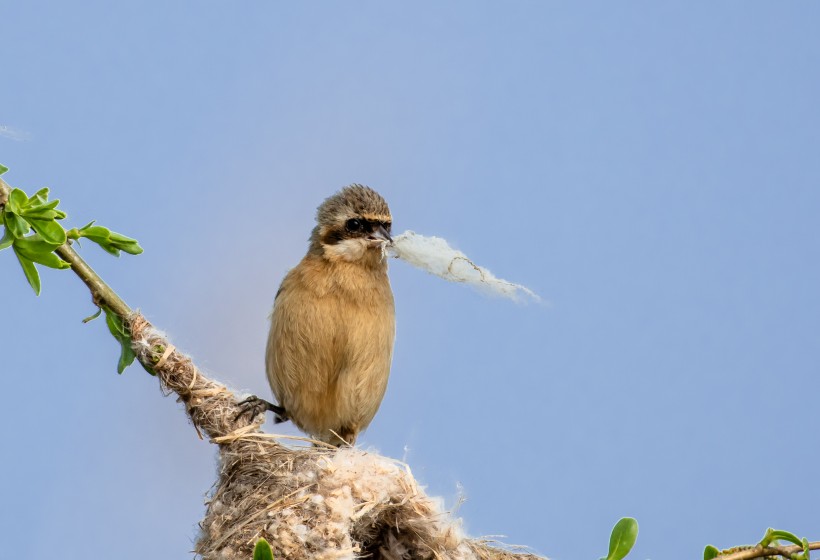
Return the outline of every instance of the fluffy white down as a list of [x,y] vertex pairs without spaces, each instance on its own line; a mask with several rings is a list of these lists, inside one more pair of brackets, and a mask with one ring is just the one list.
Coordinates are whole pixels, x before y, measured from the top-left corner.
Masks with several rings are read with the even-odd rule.
[[[330,514],[330,521],[345,527],[349,533],[349,525],[373,515],[373,511],[390,503],[395,509],[404,503],[410,503],[414,510],[426,512],[423,519],[419,519],[435,541],[437,549],[431,549],[431,555],[442,560],[475,560],[476,556],[469,548],[459,520],[451,516],[445,509],[442,498],[426,496],[406,465],[356,449],[342,448],[337,452],[325,459],[318,485]],[[397,560],[410,557],[405,541],[390,535],[381,551],[384,557]],[[397,496],[406,496],[401,504],[395,502]],[[404,526],[405,531],[413,528]],[[360,557],[357,553],[351,559]]]
[[430,273],[449,281],[468,284],[480,290],[519,301],[525,299],[540,301],[539,296],[526,287],[498,278],[487,269],[476,264],[462,252],[450,247],[446,240],[438,237],[421,235],[411,231],[407,231],[395,237],[392,246],[386,248],[388,255],[398,258]]

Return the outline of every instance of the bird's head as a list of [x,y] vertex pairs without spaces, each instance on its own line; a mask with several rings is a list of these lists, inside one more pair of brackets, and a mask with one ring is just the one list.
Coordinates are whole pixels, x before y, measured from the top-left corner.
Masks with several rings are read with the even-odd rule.
[[317,225],[311,234],[311,250],[332,261],[340,261],[355,262],[367,265],[383,264],[382,252],[385,245],[392,242],[391,233],[392,218],[386,201],[374,190],[364,185],[353,184],[344,188],[324,201],[317,209]]

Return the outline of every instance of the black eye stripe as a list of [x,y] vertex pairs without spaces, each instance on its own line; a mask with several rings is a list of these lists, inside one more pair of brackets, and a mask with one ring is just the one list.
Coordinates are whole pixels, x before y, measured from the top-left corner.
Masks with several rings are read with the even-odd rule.
[[[323,243],[329,245],[335,245],[346,239],[361,237],[368,234],[372,234],[375,229],[380,226],[389,234],[391,229],[391,222],[378,220],[369,220],[361,218],[351,218],[342,225],[327,231],[322,238]],[[358,229],[354,226],[351,222],[358,222]]]
[[323,243],[329,245],[334,245],[346,239],[350,235],[344,230],[338,230],[334,229],[327,232],[324,236],[322,240]]
[[361,232],[359,231],[371,232],[376,228],[380,226],[384,228],[385,230],[390,231],[392,223],[388,221],[370,220],[361,218],[350,218],[345,223],[345,229],[349,232]]

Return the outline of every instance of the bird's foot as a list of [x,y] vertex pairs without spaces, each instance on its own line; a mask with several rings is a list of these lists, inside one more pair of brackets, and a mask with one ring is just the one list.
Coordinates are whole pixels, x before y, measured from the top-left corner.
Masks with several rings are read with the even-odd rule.
[[237,420],[243,416],[247,415],[251,420],[260,414],[264,414],[269,411],[274,412],[274,422],[278,424],[289,420],[289,416],[284,408],[253,395],[236,404],[240,407],[240,412],[236,415],[235,420]]

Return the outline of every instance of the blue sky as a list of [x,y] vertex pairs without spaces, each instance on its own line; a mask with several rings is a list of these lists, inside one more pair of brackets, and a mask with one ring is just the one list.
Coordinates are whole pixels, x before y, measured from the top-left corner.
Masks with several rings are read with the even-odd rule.
[[[610,527],[622,516],[636,516],[641,526],[634,559],[698,558],[705,544],[728,546],[757,541],[769,525],[820,539],[817,396],[820,392],[820,103],[820,5],[813,2],[415,2],[305,3],[178,1],[136,3],[4,2],[0,8],[3,42],[0,52],[0,162],[11,168],[5,180],[30,192],[49,185],[76,227],[94,219],[141,240],[145,254],[115,259],[88,245],[82,253],[133,307],[138,307],[209,373],[235,388],[270,395],[262,370],[268,313],[281,276],[303,256],[316,205],[348,182],[366,183],[380,191],[392,206],[395,228],[444,237],[498,275],[531,287],[552,304],[520,306],[441,281],[398,261],[390,266],[399,319],[392,378],[381,410],[360,444],[406,461],[429,490],[455,506],[461,489],[468,501],[459,510],[470,535],[498,535],[558,560],[597,558],[605,554]],[[0,286],[5,294],[0,332],[5,387],[2,534],[8,558],[35,558],[57,549],[64,558],[89,558],[117,547],[119,558],[184,558],[191,547],[215,471],[215,449],[198,438],[176,402],[160,395],[154,380],[136,367],[116,376],[117,349],[101,322],[80,324],[93,310],[86,291],[70,273],[46,270],[41,297],[35,299],[10,253],[2,253]]]

